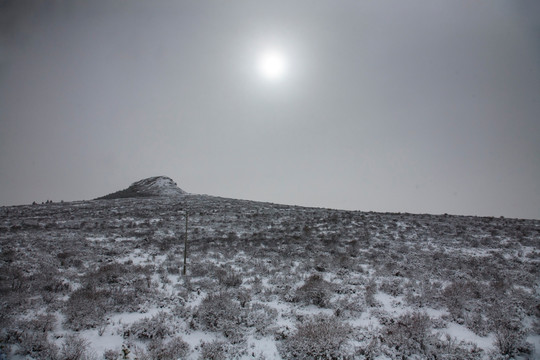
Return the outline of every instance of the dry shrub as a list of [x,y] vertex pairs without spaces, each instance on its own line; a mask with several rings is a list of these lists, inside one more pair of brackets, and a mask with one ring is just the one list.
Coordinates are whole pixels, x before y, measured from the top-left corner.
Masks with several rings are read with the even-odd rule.
[[162,339],[171,334],[171,332],[167,324],[167,320],[168,316],[165,312],[160,312],[150,318],[144,318],[135,322],[130,326],[128,330],[124,332],[124,337],[130,336],[139,339],[143,340]]
[[403,279],[399,278],[394,278],[392,279],[384,279],[379,287],[380,291],[381,291],[395,297],[403,294]]
[[263,335],[268,335],[269,330],[268,328],[273,324],[275,320],[278,316],[278,311],[275,309],[266,305],[258,303],[251,304],[251,306],[248,312],[247,311],[246,323],[248,327],[254,327],[257,333]]
[[89,346],[89,342],[77,335],[68,335],[65,339],[58,356],[57,360],[89,360],[93,358],[93,356],[89,354],[88,350]]
[[233,272],[228,274],[219,281],[224,285],[228,287],[239,287],[242,283],[243,281],[241,276],[240,275]]
[[19,322],[19,328],[25,331],[33,331],[37,332],[46,333],[53,330],[56,319],[56,315],[48,313],[46,314],[40,314],[36,315],[28,321],[23,321]]
[[215,274],[220,284],[221,284],[227,287],[239,287],[242,283],[243,281],[241,275],[232,270],[230,267],[222,269],[223,268],[221,268],[217,270]]
[[405,314],[387,324],[383,332],[383,338],[385,343],[391,347],[397,349],[402,355],[409,356],[415,354],[426,354],[428,346],[430,342],[429,336],[430,338],[431,319],[427,314],[416,312]]
[[200,360],[225,360],[229,358],[230,345],[224,342],[220,341],[214,341],[209,343],[203,343],[201,346],[201,351]]
[[359,316],[365,311],[366,305],[364,297],[354,294],[356,295],[351,295],[338,300],[333,305],[334,310],[334,314],[339,317],[354,317]]
[[330,299],[332,295],[332,284],[324,280],[319,274],[314,274],[309,277],[301,287],[297,289],[295,297],[296,300],[303,302],[307,304],[312,304],[321,307],[329,307]]
[[365,293],[364,295],[366,304],[370,307],[376,307],[380,305],[378,301],[375,299],[375,295],[377,292],[377,285],[373,278],[371,279],[365,287]]
[[318,315],[298,325],[296,333],[285,339],[279,348],[281,356],[285,359],[296,359],[300,360],[315,359],[321,360],[348,359],[352,358],[352,351],[348,345],[348,340],[351,330],[350,326],[342,322],[335,317],[324,315]]
[[425,356],[429,358],[444,360],[479,360],[483,358],[483,350],[477,347],[477,345],[469,342],[459,341],[447,334],[441,338],[435,339],[432,349],[431,354]]
[[109,293],[105,291],[97,291],[91,287],[84,287],[73,292],[66,303],[64,311],[68,327],[75,330],[94,328],[102,323],[105,313],[106,303],[109,296]]
[[[185,359],[188,354],[190,349],[188,344],[180,337],[175,337],[170,340],[167,343],[160,339],[155,339],[150,342],[147,347],[146,357],[148,360],[155,359]],[[145,357],[144,356],[137,357],[141,360]]]
[[194,319],[205,329],[213,331],[223,331],[232,327],[236,327],[244,322],[244,313],[238,303],[233,300],[233,295],[226,292],[222,292],[215,294],[210,294],[203,299],[194,315]]
[[489,323],[483,315],[480,309],[475,309],[470,312],[465,318],[465,326],[471,330],[476,334],[480,336],[487,336],[489,333]]
[[152,270],[150,266],[143,266],[126,263],[123,264],[114,262],[109,264],[103,265],[97,270],[87,274],[86,279],[88,283],[98,286],[130,285],[136,282],[137,279],[144,279],[147,277],[152,275]]
[[518,321],[507,321],[499,323],[495,331],[495,345],[500,354],[506,357],[513,357],[519,353],[526,353],[530,351],[528,343],[525,342],[526,334],[521,325]]
[[117,360],[120,354],[120,351],[118,351],[111,349],[107,349],[103,354],[104,359],[107,360]]
[[45,359],[56,359],[58,356],[58,347],[47,339],[47,334],[42,332],[26,331],[21,333],[17,340],[18,347],[15,354],[38,359],[40,358]]

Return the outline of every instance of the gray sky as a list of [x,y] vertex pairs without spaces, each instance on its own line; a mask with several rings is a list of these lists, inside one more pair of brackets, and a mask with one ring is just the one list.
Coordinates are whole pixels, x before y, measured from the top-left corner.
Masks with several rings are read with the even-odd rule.
[[[136,180],[155,175],[169,175],[187,192],[289,204],[360,210],[504,216],[540,219],[540,8],[538,1],[475,0],[291,1],[4,1],[0,1],[0,205],[15,205],[34,201],[91,199],[126,187]],[[268,46],[280,50],[286,59],[286,72],[279,80],[267,80],[258,71],[257,59]]]

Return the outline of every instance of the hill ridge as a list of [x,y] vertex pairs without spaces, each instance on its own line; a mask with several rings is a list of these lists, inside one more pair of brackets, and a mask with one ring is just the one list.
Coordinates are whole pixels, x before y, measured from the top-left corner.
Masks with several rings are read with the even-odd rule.
[[188,193],[178,187],[176,183],[170,178],[166,176],[154,176],[137,181],[131,184],[128,188],[114,192],[98,198],[96,200],[104,199],[106,200],[111,199],[132,198],[170,196],[184,195]]

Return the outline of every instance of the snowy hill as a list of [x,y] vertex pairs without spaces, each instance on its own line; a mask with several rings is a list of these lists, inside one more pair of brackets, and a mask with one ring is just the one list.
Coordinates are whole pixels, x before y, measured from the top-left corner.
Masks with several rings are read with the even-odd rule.
[[[502,218],[348,211],[290,206],[201,195],[160,196],[177,187],[167,178],[159,177],[139,181],[119,195],[135,193],[155,195],[117,199],[0,207],[0,359],[277,359],[454,359],[477,360],[540,359],[540,221]],[[187,275],[183,275],[185,212],[189,213],[187,235]]]
[[97,199],[108,199],[131,198],[139,197],[174,196],[187,194],[184,190],[180,189],[177,185],[171,178],[164,176],[158,176],[139,180],[126,189],[115,192],[99,198]]

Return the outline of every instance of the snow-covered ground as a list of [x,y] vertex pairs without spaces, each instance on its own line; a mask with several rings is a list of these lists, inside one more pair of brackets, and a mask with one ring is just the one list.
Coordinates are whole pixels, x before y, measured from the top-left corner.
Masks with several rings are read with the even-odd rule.
[[[0,355],[12,359],[153,359],[267,359],[314,358],[389,359],[414,358],[471,359],[540,358],[540,221],[496,218],[370,213],[296,207],[195,195],[178,195],[171,197],[108,200],[0,208],[0,307]],[[185,212],[189,212],[187,274],[183,274]]]

